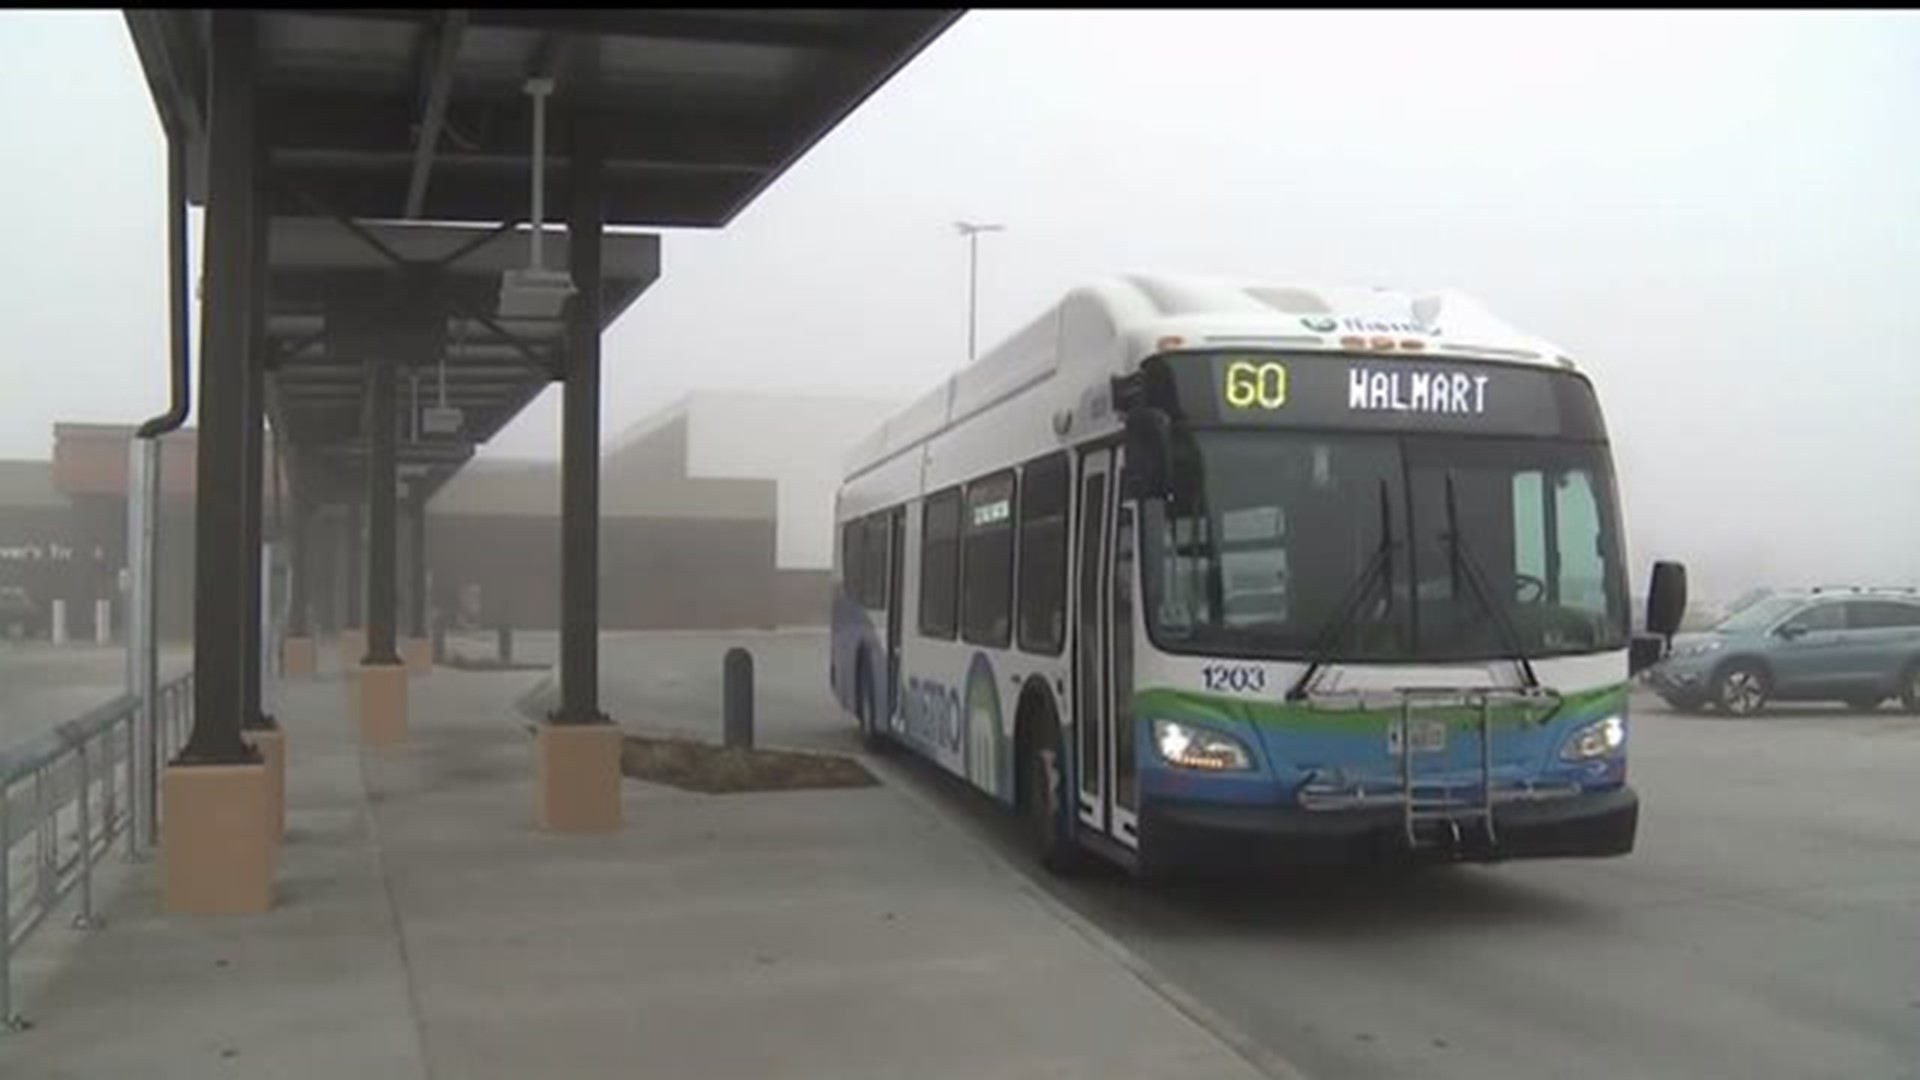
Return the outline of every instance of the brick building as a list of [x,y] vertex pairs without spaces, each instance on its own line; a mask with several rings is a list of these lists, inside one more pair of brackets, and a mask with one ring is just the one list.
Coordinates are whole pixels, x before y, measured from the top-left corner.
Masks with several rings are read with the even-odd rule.
[[[602,460],[602,623],[607,629],[748,627],[820,624],[827,620],[831,574],[832,502],[845,450],[896,403],[864,398],[702,392],[694,394],[628,429]],[[51,461],[0,461],[0,585],[20,584],[41,604],[65,600],[70,636],[92,638],[94,600],[111,599],[116,637],[123,607],[117,587],[125,556],[129,426],[57,423]],[[559,567],[559,471],[554,462],[479,459],[468,464],[428,504],[427,558],[433,609],[472,625],[543,629],[557,626]],[[159,619],[162,638],[185,640],[192,627],[194,433],[188,429],[163,439]],[[343,556],[337,545],[314,546],[313,618],[322,633],[341,626],[347,603]],[[272,539],[276,505],[285,495],[268,437],[265,534]]]

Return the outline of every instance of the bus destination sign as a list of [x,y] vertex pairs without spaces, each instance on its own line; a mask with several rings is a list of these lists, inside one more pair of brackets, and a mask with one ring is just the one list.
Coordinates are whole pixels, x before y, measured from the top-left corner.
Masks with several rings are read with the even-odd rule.
[[1431,357],[1408,359],[1332,354],[1218,353],[1195,357],[1183,356],[1165,359],[1178,403],[1176,418],[1191,424],[1284,426],[1605,438],[1588,383],[1575,373],[1546,368]]

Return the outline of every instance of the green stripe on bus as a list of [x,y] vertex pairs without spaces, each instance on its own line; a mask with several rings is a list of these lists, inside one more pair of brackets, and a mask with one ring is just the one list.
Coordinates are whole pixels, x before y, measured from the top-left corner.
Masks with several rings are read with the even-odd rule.
[[[1135,715],[1149,718],[1234,720],[1256,725],[1280,727],[1304,732],[1368,734],[1385,733],[1401,714],[1397,705],[1360,709],[1333,709],[1247,699],[1164,687],[1155,687],[1135,692]],[[1626,708],[1629,687],[1622,683],[1566,695],[1553,716],[1586,715],[1597,717]],[[1424,720],[1443,719],[1453,728],[1469,729],[1480,724],[1478,709],[1455,707],[1416,707],[1416,714]],[[1544,707],[1506,706],[1493,709],[1495,728],[1509,728],[1539,723],[1548,711]]]

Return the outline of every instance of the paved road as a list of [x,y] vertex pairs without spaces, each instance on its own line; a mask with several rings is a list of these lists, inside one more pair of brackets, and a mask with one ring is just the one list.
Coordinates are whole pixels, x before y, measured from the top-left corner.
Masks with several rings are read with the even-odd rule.
[[[126,653],[121,647],[0,643],[0,751],[16,748],[124,693]],[[32,810],[37,791],[25,779],[0,796],[10,796],[8,820],[11,836],[0,835],[0,852],[10,858],[16,891],[30,886],[28,872],[35,852],[25,840],[37,819]],[[45,793],[54,806],[63,806],[79,784],[77,768],[71,757],[48,775],[50,784]],[[172,647],[161,650],[160,675],[163,682],[191,667],[191,649]],[[124,744],[116,738],[96,747],[108,757],[94,759],[95,769],[117,767],[124,759]],[[59,818],[62,845],[72,842],[77,820],[70,806]]]
[[[124,648],[86,645],[54,646],[42,643],[0,643],[0,747],[14,746],[82,714],[124,692],[126,656]],[[160,675],[163,682],[191,667],[191,649],[174,646],[161,650]]]
[[[1682,717],[1637,699],[1633,780],[1645,799],[1638,851],[1625,859],[1440,869],[1407,879],[1325,874],[1152,889],[1108,876],[1074,884],[1048,880],[1026,855],[1016,828],[997,808],[927,766],[911,765],[901,773],[960,823],[1128,948],[1226,1033],[1315,1077],[1645,1077],[1920,1078],[1920,782],[1920,720],[1890,711],[1863,717],[1810,707],[1745,721]],[[718,732],[720,637],[609,634],[602,646],[603,706],[631,729]],[[848,750],[855,745],[850,723],[826,699],[824,635],[754,637],[764,741]]]

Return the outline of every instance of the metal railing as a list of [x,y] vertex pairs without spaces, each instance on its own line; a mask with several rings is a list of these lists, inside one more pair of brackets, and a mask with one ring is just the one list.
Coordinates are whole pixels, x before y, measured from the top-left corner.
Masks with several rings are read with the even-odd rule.
[[[77,890],[81,901],[72,925],[79,930],[101,926],[94,907],[93,868],[124,834],[128,859],[139,857],[139,839],[133,827],[139,698],[123,694],[21,746],[0,751],[0,1029],[22,1026],[12,1003],[12,960],[31,935]],[[192,722],[193,678],[190,672],[159,686],[154,705],[153,762],[165,761],[184,742]]]

